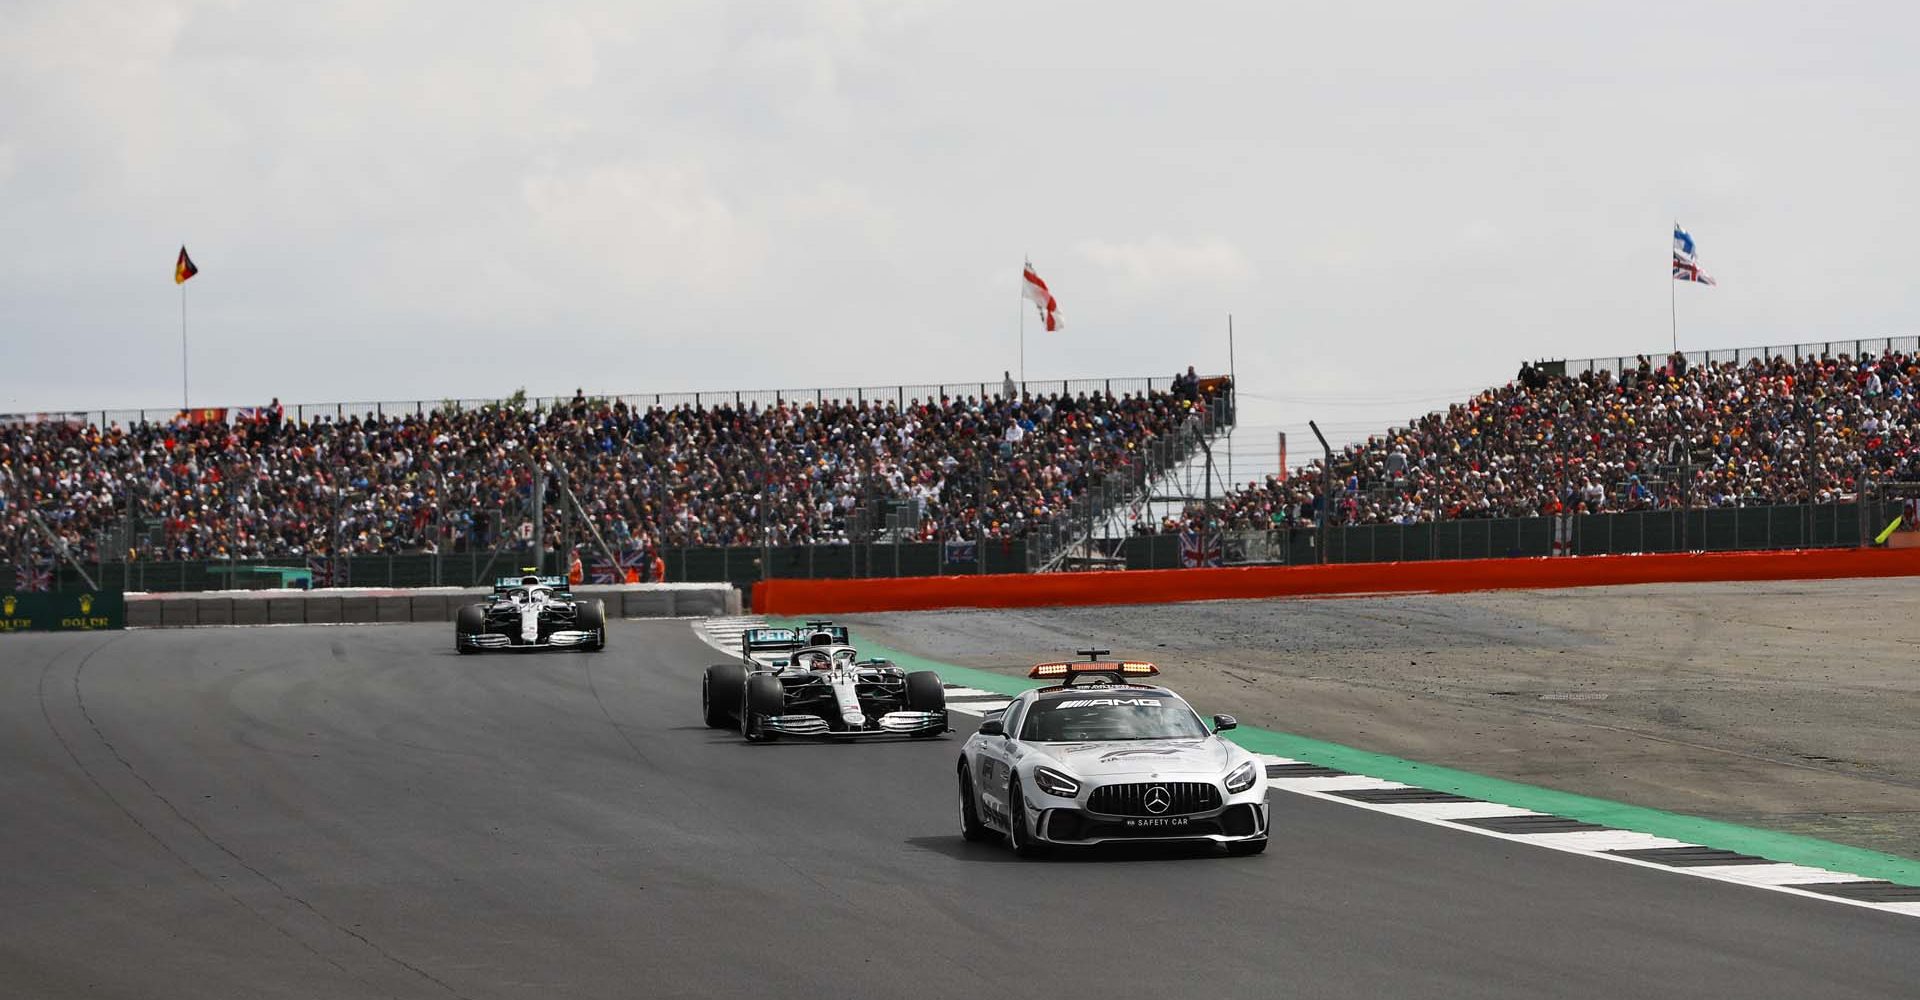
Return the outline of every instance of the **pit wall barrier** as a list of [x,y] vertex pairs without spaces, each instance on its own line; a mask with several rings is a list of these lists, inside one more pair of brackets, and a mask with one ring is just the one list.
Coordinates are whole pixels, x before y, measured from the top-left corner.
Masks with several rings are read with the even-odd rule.
[[753,611],[765,614],[814,614],[927,610],[960,607],[999,608],[1162,603],[1204,600],[1564,588],[1637,584],[1791,580],[1920,576],[1920,549],[1823,549],[1786,552],[1640,555],[1563,558],[1496,559],[1324,565],[847,580],[769,580],[755,584],[752,595]]
[[[256,590],[179,593],[130,593],[126,595],[125,619],[127,627],[176,627],[222,625],[451,622],[461,606],[486,599],[493,591],[485,588],[428,588],[406,589],[343,588],[306,591]],[[609,618],[656,618],[740,614],[741,592],[726,584],[665,584],[580,587],[573,591],[577,596],[604,600]]]

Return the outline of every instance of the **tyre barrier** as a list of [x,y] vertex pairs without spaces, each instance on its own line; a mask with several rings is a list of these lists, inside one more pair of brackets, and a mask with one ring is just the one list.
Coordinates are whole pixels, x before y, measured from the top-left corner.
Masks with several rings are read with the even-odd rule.
[[[364,623],[451,622],[459,607],[486,599],[493,592],[484,588],[437,588],[403,589],[347,588],[306,591],[272,590],[126,594],[126,627],[189,627],[193,626]],[[580,587],[573,591],[578,597],[603,599],[611,618],[652,618],[736,615],[741,612],[741,593],[729,584],[670,583]]]
[[961,607],[1000,608],[1140,604],[1207,600],[1534,589],[1664,583],[1794,580],[1920,576],[1920,549],[1851,549],[1427,561],[1411,562],[1053,573],[1043,574],[823,580],[777,579],[755,583],[751,600],[755,613],[781,615],[930,610]]

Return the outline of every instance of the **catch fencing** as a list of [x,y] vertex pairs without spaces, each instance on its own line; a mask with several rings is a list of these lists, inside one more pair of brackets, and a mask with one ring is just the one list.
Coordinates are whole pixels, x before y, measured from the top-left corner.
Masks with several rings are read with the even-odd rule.
[[[1327,562],[1350,563],[1550,556],[1772,550],[1861,546],[1901,511],[1896,501],[1656,510],[1576,516],[1444,520],[1417,524],[1368,524],[1333,526],[1328,531]],[[1260,531],[1225,531],[1218,534],[1225,564],[1310,564],[1319,562],[1316,527],[1304,525]],[[1130,569],[1161,569],[1182,567],[1180,536],[1152,534],[1111,544]]]
[[[1026,543],[1009,539],[962,547],[932,543],[886,543],[805,546],[661,548],[667,581],[685,583],[725,582],[743,590],[764,576],[807,578],[851,578],[1023,572],[1027,569]],[[313,585],[392,588],[488,586],[499,576],[511,575],[534,562],[531,551],[504,550],[496,557],[484,550],[447,554],[354,555],[337,575],[328,575],[331,566],[316,573]],[[300,558],[253,560],[151,560],[87,562],[81,565],[100,587],[155,593],[246,589],[267,584],[274,576],[233,571],[252,567],[309,568]],[[62,562],[54,570],[54,586],[61,591],[91,589],[76,568]],[[0,580],[14,580],[13,567],[0,563]],[[546,572],[565,572],[549,552]]]
[[[1764,362],[1780,356],[1796,361],[1803,358],[1824,358],[1845,355],[1856,360],[1865,355],[1877,356],[1896,352],[1912,355],[1920,352],[1920,336],[1818,341],[1799,344],[1681,352],[1690,367],[1711,363],[1729,363],[1742,364],[1757,359]],[[1564,374],[1574,377],[1589,371],[1620,373],[1638,366],[1638,356],[1617,356],[1606,358],[1570,359],[1564,361]],[[1667,354],[1647,354],[1647,359],[1654,369],[1666,364]]]
[[[990,381],[812,388],[586,395],[589,404],[624,402],[629,408],[744,407],[833,402],[890,403],[902,408],[914,403],[969,397],[983,399],[1004,394],[1006,381]],[[417,416],[439,411],[456,412],[506,406],[540,413],[574,404],[574,396],[505,397],[372,401],[283,403],[285,418],[295,422]],[[1036,396],[1101,392],[1116,395],[1170,391],[1173,377],[1127,377],[1054,380],[1014,380],[1016,393]],[[159,407],[0,414],[0,422],[66,421],[107,426],[171,420],[183,412],[177,408]],[[236,419],[243,408],[265,406],[267,401],[255,400],[241,404],[195,405],[195,411],[225,411],[226,419]]]

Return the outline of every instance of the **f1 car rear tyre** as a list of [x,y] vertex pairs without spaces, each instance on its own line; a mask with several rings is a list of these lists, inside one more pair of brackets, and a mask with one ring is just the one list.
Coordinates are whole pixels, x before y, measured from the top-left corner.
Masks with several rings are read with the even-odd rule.
[[478,649],[470,646],[462,640],[467,636],[484,633],[486,618],[484,609],[476,605],[459,607],[456,616],[456,650],[462,654],[478,653]]
[[1023,858],[1036,858],[1046,855],[1047,845],[1035,841],[1028,827],[1024,805],[1019,789],[1017,774],[1011,781],[1008,799],[1008,844],[1017,855]]
[[604,603],[600,598],[580,603],[576,612],[576,627],[583,630],[597,630],[599,639],[582,647],[588,651],[593,652],[603,651],[606,644],[606,624]]
[[1266,849],[1269,838],[1263,837],[1257,840],[1232,842],[1225,845],[1228,854],[1235,857],[1258,855]]
[[991,836],[991,832],[979,818],[976,801],[970,777],[970,770],[963,757],[958,769],[958,789],[960,822],[963,839],[969,842],[980,842]]
[[785,710],[785,697],[784,688],[778,678],[769,674],[757,674],[747,678],[741,715],[741,726],[743,735],[747,740],[771,742],[777,739],[778,734],[766,730],[761,721],[768,716],[783,714]]
[[736,724],[735,714],[740,704],[746,678],[745,670],[740,664],[720,664],[707,667],[702,684],[702,706],[705,723],[709,728],[730,729]]

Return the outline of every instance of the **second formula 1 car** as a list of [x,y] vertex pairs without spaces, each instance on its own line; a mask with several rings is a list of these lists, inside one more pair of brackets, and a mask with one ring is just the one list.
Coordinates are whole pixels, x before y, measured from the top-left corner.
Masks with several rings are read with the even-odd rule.
[[807,634],[784,628],[751,628],[742,636],[742,662],[709,666],[702,682],[702,709],[707,727],[738,730],[748,741],[769,742],[784,736],[856,739],[890,736],[935,737],[950,731],[943,683],[934,671],[904,671],[888,660],[861,658],[854,647],[845,643],[845,628],[810,622]]

